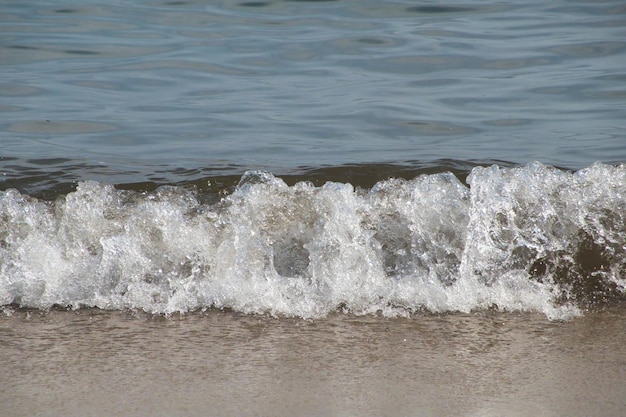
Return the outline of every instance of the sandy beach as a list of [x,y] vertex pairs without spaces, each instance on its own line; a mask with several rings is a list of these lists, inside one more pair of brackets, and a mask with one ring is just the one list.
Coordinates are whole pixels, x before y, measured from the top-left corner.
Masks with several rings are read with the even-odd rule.
[[17,311],[0,317],[0,398],[5,416],[337,416],[500,416],[618,416],[626,411],[626,315],[623,310],[594,313],[567,322],[549,321],[540,315],[487,312],[471,314],[421,315],[405,319],[336,315],[323,320],[279,319],[215,311],[166,318],[139,313],[93,310],[65,311]]

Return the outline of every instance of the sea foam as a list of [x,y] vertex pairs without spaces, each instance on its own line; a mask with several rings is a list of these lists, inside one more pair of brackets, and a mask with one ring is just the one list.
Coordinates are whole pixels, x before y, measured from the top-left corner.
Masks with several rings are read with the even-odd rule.
[[0,192],[0,304],[44,309],[54,306],[136,309],[165,314],[211,308],[227,308],[242,312],[317,318],[339,310],[359,314],[407,315],[417,311],[446,312],[496,308],[501,310],[542,312],[550,318],[566,318],[580,314],[588,307],[626,298],[626,167],[596,164],[574,173],[535,163],[517,168],[479,167],[472,170],[465,185],[450,173],[422,175],[411,180],[391,179],[380,182],[370,189],[356,189],[350,184],[329,182],[319,188],[305,181],[291,186],[268,172],[247,172],[233,192],[212,204],[184,187],[164,186],[152,193],[127,192],[98,182],[81,182],[75,191],[47,203],[12,190]]

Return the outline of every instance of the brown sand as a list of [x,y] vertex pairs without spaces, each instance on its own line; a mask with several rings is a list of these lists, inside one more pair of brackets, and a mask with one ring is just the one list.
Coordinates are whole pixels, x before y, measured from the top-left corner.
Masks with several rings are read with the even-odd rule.
[[435,315],[419,315],[405,320],[339,315],[322,320],[274,319],[214,311],[167,318],[128,313],[93,310],[37,312],[16,311],[10,316],[0,315],[0,401],[3,416],[405,416],[626,416],[626,313],[623,309],[591,314],[568,322],[550,322],[540,315],[490,313]]

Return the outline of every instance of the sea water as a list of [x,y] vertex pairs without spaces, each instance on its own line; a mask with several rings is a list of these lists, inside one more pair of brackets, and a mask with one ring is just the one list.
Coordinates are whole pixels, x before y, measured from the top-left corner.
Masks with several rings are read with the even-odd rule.
[[331,181],[319,187],[303,180],[291,186],[268,172],[247,172],[230,195],[213,197],[178,186],[162,186],[150,193],[122,190],[96,182],[79,182],[77,190],[48,203],[8,189],[0,199],[2,273],[0,303],[43,309],[55,306],[139,309],[154,313],[184,312],[215,307],[244,312],[320,318],[338,310],[362,314],[405,315],[417,311],[445,312],[495,308],[512,311],[539,311],[555,319],[580,314],[580,309],[624,299],[626,284],[626,167],[597,164],[572,174],[537,163],[517,168],[479,167],[473,169],[464,184],[451,173],[421,175],[411,180],[393,179],[379,182],[369,190]]
[[[296,382],[298,405],[316,397],[309,414],[364,415],[374,397],[379,414],[448,415],[438,393],[456,392],[454,414],[558,415],[558,408],[572,415],[609,415],[623,408],[623,331],[626,290],[626,9],[620,1],[499,2],[329,1],[128,1],[3,2],[0,6],[0,276],[2,384],[0,398],[14,415],[137,414],[131,410],[186,415],[185,409],[227,415],[260,414],[293,415],[299,408],[276,407],[284,395],[283,379]],[[172,384],[195,395],[191,404],[167,396]],[[537,390],[518,389],[525,375],[533,375]],[[70,401],[77,398],[91,398],[86,409]],[[177,342],[163,350],[154,348],[172,337]],[[406,403],[397,395],[422,392]],[[551,378],[572,382],[563,391]],[[56,381],[67,371],[61,392]],[[161,375],[159,363],[173,364]],[[220,363],[233,366],[218,373]]]
[[495,160],[519,164],[535,161],[577,170],[596,162],[619,163],[626,159],[624,92],[626,49],[623,31],[626,15],[622,1],[585,2],[500,2],[496,4],[462,1],[451,4],[408,1],[180,1],[134,0],[111,3],[63,1],[2,2],[0,20],[4,40],[0,43],[0,134],[3,178],[18,180],[18,187],[92,179],[109,183],[150,181],[177,182],[219,174],[240,175],[251,169],[264,169],[278,175],[310,168],[351,164],[428,164],[443,159],[489,163]]
[[626,10],[619,2],[437,5],[408,2],[154,2],[138,0],[109,5],[90,3],[6,3],[2,26],[7,36],[2,48],[2,130],[1,269],[0,302],[27,307],[92,306],[109,309],[137,308],[164,313],[220,307],[240,311],[318,317],[339,309],[362,313],[402,314],[417,311],[465,311],[486,308],[541,311],[554,318],[579,313],[579,308],[624,296],[624,166],[626,160],[623,23]]

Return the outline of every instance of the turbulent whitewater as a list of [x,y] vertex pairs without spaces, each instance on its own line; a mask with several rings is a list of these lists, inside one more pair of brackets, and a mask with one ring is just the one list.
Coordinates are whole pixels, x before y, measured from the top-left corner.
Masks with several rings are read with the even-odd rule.
[[227,308],[242,312],[317,318],[338,311],[360,314],[406,315],[418,311],[442,312],[487,309],[541,312],[551,318],[565,318],[584,313],[585,309],[626,300],[626,167],[597,164],[573,173],[535,163],[517,168],[477,167],[470,172],[464,185],[453,173],[421,175],[411,180],[388,179],[366,190],[347,183],[328,182],[319,188],[306,181],[290,186],[268,172],[247,172],[233,191],[214,198],[182,186],[163,186],[150,193],[120,190],[111,185],[94,182],[80,182],[76,190],[51,202],[39,200],[12,189],[0,192],[0,305],[46,309],[55,306],[77,308],[136,309],[165,314],[211,308]]

